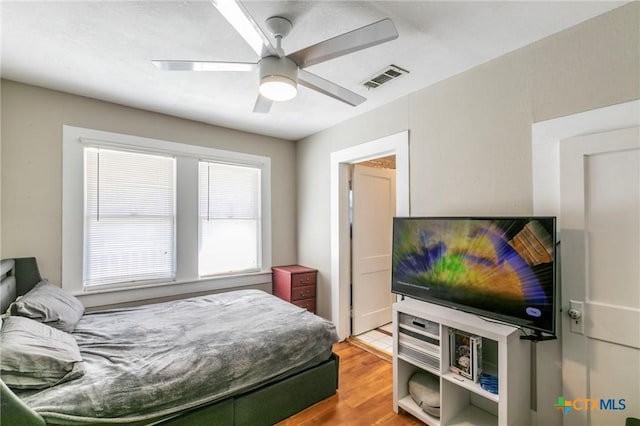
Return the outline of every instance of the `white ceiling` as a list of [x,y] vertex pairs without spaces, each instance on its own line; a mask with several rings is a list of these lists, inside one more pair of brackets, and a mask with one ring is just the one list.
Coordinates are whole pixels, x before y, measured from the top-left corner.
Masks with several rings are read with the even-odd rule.
[[[622,5],[626,1],[382,1],[245,1],[245,6],[266,34],[265,19],[271,16],[284,16],[293,23],[293,31],[282,43],[287,54],[307,46],[387,17],[393,20],[399,32],[399,39],[310,67],[309,71],[364,96],[369,100],[355,108],[301,86],[295,100],[274,104],[269,114],[252,113],[258,85],[257,73],[221,72],[162,72],[151,64],[151,59],[219,60],[258,62],[256,55],[209,1],[133,1],[17,2],[4,0],[0,4],[2,36],[1,73],[4,78],[203,122],[293,140],[297,140],[559,31]],[[377,89],[368,90],[360,84],[391,64],[410,70],[410,74]]]

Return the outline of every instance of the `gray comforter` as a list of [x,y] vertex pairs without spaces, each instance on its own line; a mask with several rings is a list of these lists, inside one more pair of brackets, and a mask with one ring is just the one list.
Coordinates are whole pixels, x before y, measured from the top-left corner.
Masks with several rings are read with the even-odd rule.
[[338,340],[332,323],[261,291],[245,290],[125,309],[86,314],[81,320],[73,333],[82,354],[86,372],[82,378],[34,393],[20,395],[25,402],[48,421],[83,422],[130,422],[153,419],[220,399],[303,369],[330,358],[332,344]]

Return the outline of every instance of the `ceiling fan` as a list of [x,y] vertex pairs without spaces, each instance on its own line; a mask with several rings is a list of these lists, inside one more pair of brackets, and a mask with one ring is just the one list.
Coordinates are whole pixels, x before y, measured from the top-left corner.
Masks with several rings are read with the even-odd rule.
[[305,68],[348,54],[398,38],[398,33],[391,19],[385,19],[304,48],[296,52],[286,55],[281,45],[282,39],[288,35],[292,27],[291,22],[283,17],[275,16],[267,19],[266,26],[276,40],[275,47],[239,0],[209,0],[244,39],[260,58],[257,63],[247,62],[163,60],[152,60],[153,64],[161,70],[170,71],[249,71],[258,70],[260,79],[259,92],[253,112],[268,113],[274,101],[285,101],[297,96],[297,83],[353,106],[357,106],[367,99],[358,94],[309,72]]

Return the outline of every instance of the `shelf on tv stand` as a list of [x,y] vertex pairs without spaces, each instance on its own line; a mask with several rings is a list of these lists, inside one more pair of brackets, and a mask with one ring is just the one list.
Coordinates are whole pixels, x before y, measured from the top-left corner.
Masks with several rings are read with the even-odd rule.
[[448,373],[442,374],[441,378],[463,388],[464,388],[489,400],[498,403],[499,401],[499,395],[489,392],[482,388],[480,384],[475,382],[474,381],[456,374],[449,372]]

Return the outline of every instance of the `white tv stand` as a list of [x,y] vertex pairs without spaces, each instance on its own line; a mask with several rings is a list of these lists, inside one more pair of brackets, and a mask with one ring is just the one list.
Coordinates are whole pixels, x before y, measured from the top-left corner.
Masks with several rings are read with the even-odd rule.
[[[428,303],[407,298],[393,305],[393,403],[395,413],[404,410],[429,425],[437,426],[462,425],[513,425],[522,426],[530,424],[530,342],[520,339],[521,332],[515,327],[488,321],[478,316]],[[498,376],[498,394],[491,393],[483,389],[480,384],[449,371],[449,329],[454,329],[482,337],[483,357],[481,367],[484,372]],[[440,388],[440,419],[424,412],[414,401],[409,393],[408,382],[413,373],[422,370],[439,378]]]

